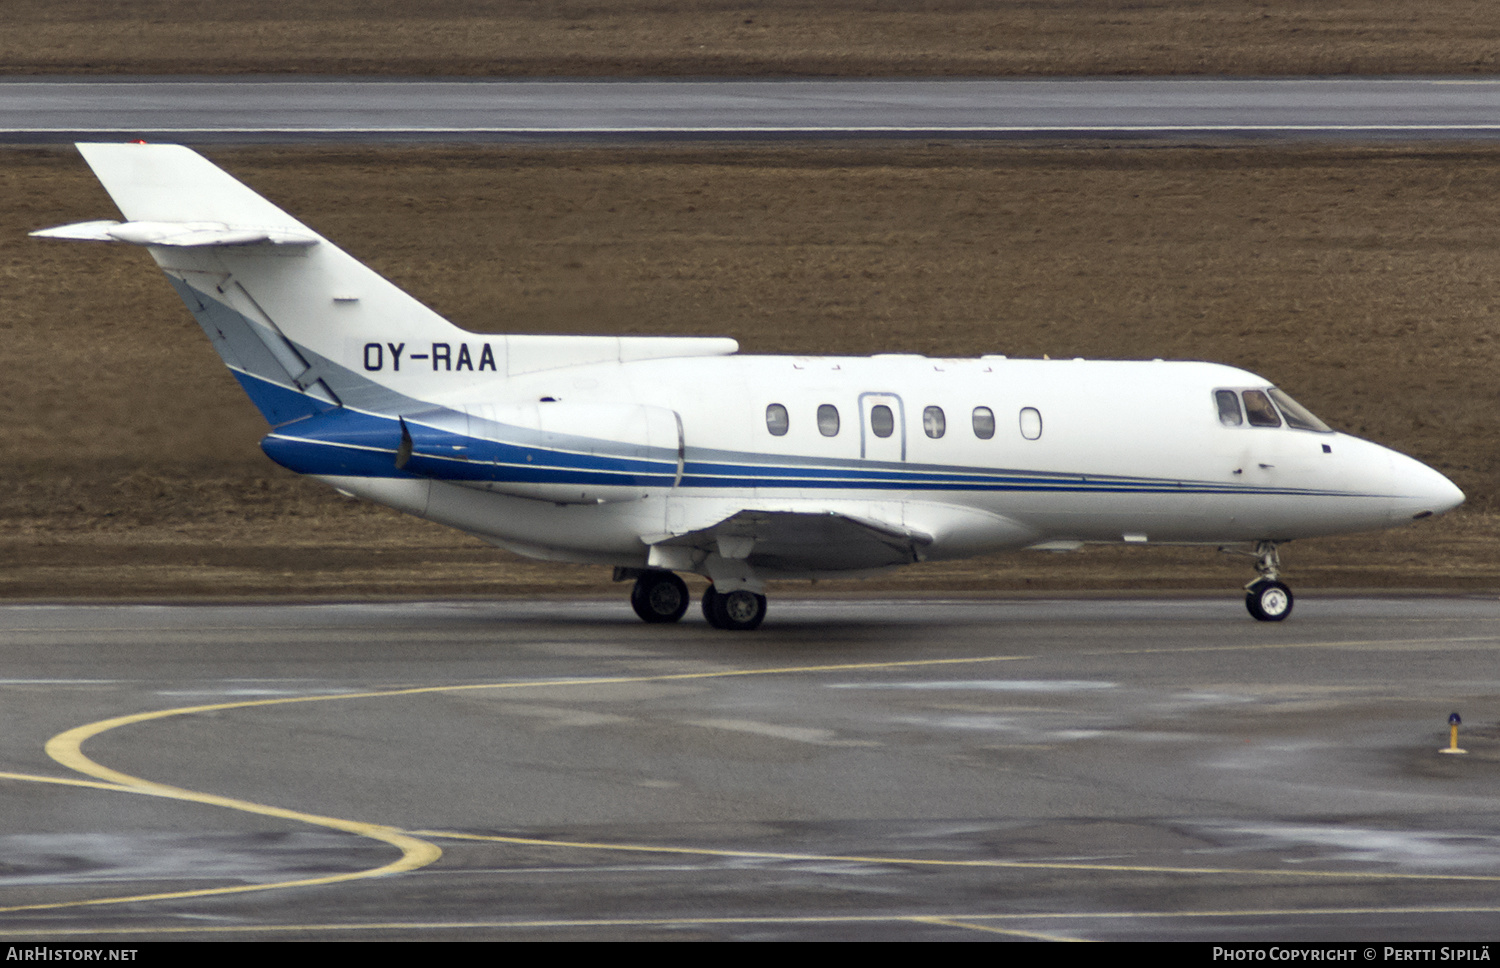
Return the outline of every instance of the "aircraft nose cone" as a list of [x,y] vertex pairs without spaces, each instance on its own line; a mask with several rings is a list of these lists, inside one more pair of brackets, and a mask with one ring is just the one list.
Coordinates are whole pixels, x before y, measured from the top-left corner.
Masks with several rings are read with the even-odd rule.
[[1463,503],[1466,499],[1464,492],[1445,476],[1434,472],[1437,478],[1437,482],[1434,487],[1433,501],[1435,505],[1434,513],[1443,513],[1456,507]]
[[1410,509],[1412,516],[1419,518],[1443,513],[1456,507],[1464,502],[1465,498],[1463,491],[1444,475],[1430,467],[1410,458],[1405,458],[1406,466],[1400,468],[1399,474],[1402,479],[1403,506]]

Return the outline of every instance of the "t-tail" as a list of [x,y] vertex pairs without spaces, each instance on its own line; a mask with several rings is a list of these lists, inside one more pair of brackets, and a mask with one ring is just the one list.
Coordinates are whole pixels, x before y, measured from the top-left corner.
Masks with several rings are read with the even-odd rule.
[[249,396],[273,428],[342,407],[391,416],[431,411],[434,399],[459,400],[496,379],[563,366],[660,357],[719,355],[737,351],[734,340],[706,338],[487,335],[461,330],[194,151],[182,146],[108,143],[77,146],[126,219],[86,222],[31,233],[44,238],[121,242],[146,246]]

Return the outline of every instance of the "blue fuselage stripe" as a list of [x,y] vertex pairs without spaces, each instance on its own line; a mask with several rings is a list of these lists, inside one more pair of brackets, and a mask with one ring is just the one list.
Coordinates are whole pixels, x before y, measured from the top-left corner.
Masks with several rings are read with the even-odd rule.
[[[339,410],[284,425],[261,443],[271,458],[297,472],[329,476],[418,477],[469,482],[658,488],[672,486],[677,476],[677,462],[634,454],[584,453],[468,436],[427,426],[407,425],[415,446],[405,466],[396,468],[402,426],[396,418]],[[769,455],[744,455],[744,461],[687,460],[678,486],[685,489],[817,489],[956,492],[1020,492],[1215,495],[1375,496],[1332,490],[1269,487],[1166,479],[1150,479],[925,465],[914,469],[897,465],[851,466],[845,463],[788,466]],[[621,445],[599,440],[600,450]]]

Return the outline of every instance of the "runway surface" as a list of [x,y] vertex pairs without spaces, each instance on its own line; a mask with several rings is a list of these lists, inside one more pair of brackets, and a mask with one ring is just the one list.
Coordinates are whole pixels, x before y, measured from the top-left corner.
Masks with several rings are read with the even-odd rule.
[[[761,632],[716,633],[693,614],[678,627],[645,627],[621,601],[294,606],[0,608],[5,665],[0,748],[0,933],[8,940],[100,941],[151,938],[930,939],[1457,940],[1489,937],[1500,912],[1500,807],[1493,778],[1500,753],[1500,602],[1493,598],[1355,599],[1304,597],[1286,624],[1254,623],[1232,594],[1218,600],[776,602]],[[1463,714],[1465,756],[1441,755],[1451,711]]]
[[639,140],[695,138],[952,137],[1112,137],[1174,139],[1211,137],[1488,139],[1500,136],[1500,78],[1329,78],[1317,79],[1111,78],[992,80],[415,80],[239,77],[233,78],[17,78],[0,80],[0,142],[52,142],[139,137],[204,142]]

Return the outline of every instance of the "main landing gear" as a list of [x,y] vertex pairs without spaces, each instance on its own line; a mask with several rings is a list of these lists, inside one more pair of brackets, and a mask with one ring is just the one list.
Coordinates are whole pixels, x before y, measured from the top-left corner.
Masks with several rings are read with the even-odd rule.
[[705,591],[702,600],[702,611],[710,625],[720,630],[743,631],[753,630],[761,624],[767,611],[767,601],[765,596],[742,589],[720,594],[711,584]]
[[638,576],[631,593],[631,604],[637,615],[645,622],[654,624],[675,622],[681,619],[687,610],[690,602],[690,595],[686,584],[676,575],[670,571],[648,570]]
[[[631,604],[637,615],[645,622],[654,624],[675,622],[681,619],[687,610],[691,597],[686,585],[677,575],[669,571],[652,569],[639,574],[631,591]],[[766,616],[767,604],[765,596],[742,589],[720,594],[711,584],[702,597],[703,614],[711,626],[722,630],[747,631],[756,629]]]
[[1279,580],[1279,555],[1274,541],[1258,541],[1255,549],[1257,578],[1246,586],[1246,605],[1250,614],[1259,621],[1282,621],[1291,614],[1294,602],[1291,590]]

